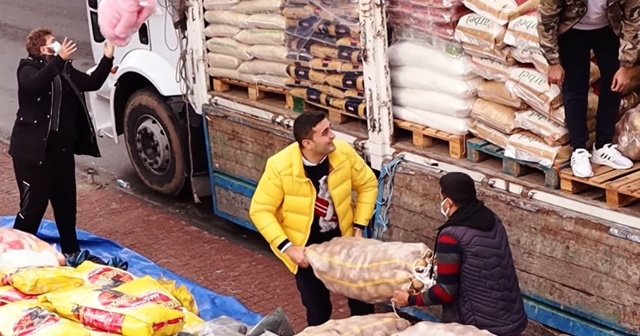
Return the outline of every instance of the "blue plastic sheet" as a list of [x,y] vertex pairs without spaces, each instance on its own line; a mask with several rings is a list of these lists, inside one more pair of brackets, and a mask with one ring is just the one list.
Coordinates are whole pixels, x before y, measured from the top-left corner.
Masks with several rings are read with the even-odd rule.
[[[223,315],[233,318],[250,326],[257,324],[262,318],[262,316],[248,309],[233,297],[220,295],[174,273],[159,266],[143,256],[112,241],[92,234],[82,230],[78,230],[78,237],[82,250],[89,250],[92,254],[106,261],[114,257],[119,257],[128,262],[128,271],[138,277],[148,275],[154,278],[163,277],[170,280],[174,280],[179,284],[185,285],[196,299],[200,313],[200,317],[207,321]],[[50,244],[55,244],[59,249],[59,237],[55,223],[44,219],[37,236]],[[2,217],[0,221],[0,227],[12,227],[15,217]]]

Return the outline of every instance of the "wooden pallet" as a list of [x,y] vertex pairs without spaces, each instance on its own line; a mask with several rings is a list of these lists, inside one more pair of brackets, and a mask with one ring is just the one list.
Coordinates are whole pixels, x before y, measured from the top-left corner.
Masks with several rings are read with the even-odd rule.
[[556,189],[560,188],[560,182],[559,173],[566,165],[548,168],[539,164],[514,159],[505,156],[503,149],[483,139],[477,138],[467,140],[467,160],[476,163],[484,161],[492,157],[499,159],[502,163],[502,172],[513,177],[518,177],[526,175],[535,170],[541,171],[545,177],[545,186],[551,188]]
[[359,121],[366,120],[364,116],[357,115],[349,112],[331,107],[316,103],[308,101],[298,97],[287,95],[287,105],[293,110],[297,112],[305,111],[311,108],[315,108],[320,109],[326,111],[328,115],[328,119],[334,124],[340,125],[355,120]]
[[573,175],[571,168],[564,169],[560,172],[561,186],[561,190],[574,194],[583,191],[589,188],[594,187],[604,191],[607,205],[615,208],[619,207],[623,207],[636,201],[640,200],[640,162],[635,164],[632,168],[624,170],[617,170],[606,166],[594,165],[594,176],[590,178],[580,178]]
[[427,148],[433,146],[437,140],[441,140],[448,143],[450,157],[458,159],[464,158],[466,154],[466,147],[465,145],[468,135],[463,136],[455,135],[407,121],[395,119],[394,123],[397,128],[403,129],[412,132],[412,141],[413,145],[419,148]]
[[229,78],[223,78],[219,77],[217,78],[213,78],[213,88],[214,92],[227,92],[237,88],[246,89],[250,100],[255,101],[263,99],[266,97],[266,93],[272,93],[282,95],[286,98],[289,94],[287,89],[268,86],[261,84],[253,84]]

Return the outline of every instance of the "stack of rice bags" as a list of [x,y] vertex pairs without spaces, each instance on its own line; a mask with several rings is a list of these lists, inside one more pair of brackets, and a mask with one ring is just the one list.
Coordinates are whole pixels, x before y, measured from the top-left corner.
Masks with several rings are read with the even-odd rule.
[[[455,36],[465,51],[472,56],[472,70],[487,80],[478,87],[478,99],[474,104],[471,116],[474,120],[469,130],[476,136],[505,149],[505,156],[550,167],[563,164],[569,160],[571,153],[568,131],[564,126],[564,111],[562,107],[562,94],[558,85],[549,85],[546,79],[547,64],[539,49],[536,26],[537,20],[535,14],[520,15],[538,5],[533,0],[523,3],[508,2],[506,6],[501,7],[477,0],[465,0],[465,5],[474,11],[461,18],[457,27]],[[597,104],[597,97],[592,91],[589,98],[590,114],[594,115]],[[591,73],[591,84],[599,79],[599,71],[592,62]]]
[[476,90],[482,79],[471,71],[470,57],[464,54],[457,44],[453,42],[455,27],[460,17],[469,12],[459,1],[437,0],[422,1],[412,0],[392,0],[389,11],[389,21],[393,27],[396,41],[388,50],[388,57],[391,70],[391,81],[394,119],[407,121],[456,135],[468,134],[469,118],[474,101],[477,96]]
[[288,0],[282,13],[286,19],[288,74],[287,85],[292,96],[300,98],[310,103],[338,110],[363,117],[366,113],[366,105],[364,99],[364,84],[358,8],[358,1],[344,0]]
[[205,20],[208,24],[205,28],[205,35],[207,39],[207,50],[208,72],[210,76],[239,80],[251,84],[260,84],[275,87],[284,87],[287,77],[287,69],[286,58],[287,54],[285,29],[286,21],[282,13],[284,6],[284,0],[205,0]]
[[389,25],[393,27],[395,36],[410,37],[422,37],[428,39],[434,38],[446,41],[454,41],[454,33],[456,24],[461,17],[470,11],[463,5],[461,0],[429,0],[425,1],[415,0],[390,0],[388,10],[388,19]]

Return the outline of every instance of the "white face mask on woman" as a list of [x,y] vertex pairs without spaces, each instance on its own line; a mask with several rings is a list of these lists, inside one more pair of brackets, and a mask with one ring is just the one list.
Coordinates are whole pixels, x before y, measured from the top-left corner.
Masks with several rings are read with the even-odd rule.
[[443,200],[440,205],[440,210],[443,215],[448,218],[448,212],[450,211],[450,207],[446,210],[444,210],[444,205],[448,198],[447,198]]

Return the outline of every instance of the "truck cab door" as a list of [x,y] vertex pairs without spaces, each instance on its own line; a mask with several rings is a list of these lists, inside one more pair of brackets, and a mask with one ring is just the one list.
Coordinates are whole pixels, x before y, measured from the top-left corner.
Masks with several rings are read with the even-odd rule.
[[[129,44],[123,47],[116,47],[114,54],[114,67],[111,73],[103,85],[98,91],[86,93],[87,107],[92,117],[95,128],[98,136],[102,137],[106,136],[113,139],[118,144],[118,137],[116,127],[115,109],[113,104],[116,87],[116,76],[118,66],[129,51],[141,49],[151,50],[150,44],[149,27],[149,23],[144,21],[137,33],[132,36]],[[105,39],[100,30],[98,23],[98,7],[100,2],[106,0],[85,0],[87,5],[87,16],[90,34],[92,51],[94,62],[97,65],[103,57]],[[91,73],[97,66],[94,66],[86,72]]]

